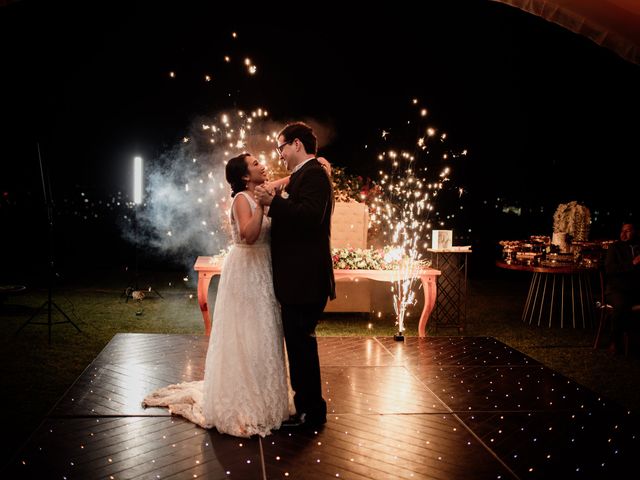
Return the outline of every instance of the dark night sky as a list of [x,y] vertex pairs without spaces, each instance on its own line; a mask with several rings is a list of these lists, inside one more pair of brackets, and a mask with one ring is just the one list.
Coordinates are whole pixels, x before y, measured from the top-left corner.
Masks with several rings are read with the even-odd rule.
[[[447,132],[452,143],[471,153],[455,177],[477,199],[505,196],[529,201],[544,200],[554,203],[576,200],[598,203],[611,196],[610,204],[635,202],[636,194],[630,192],[638,174],[637,138],[640,131],[640,69],[586,39],[513,8],[490,1],[432,1],[418,10],[398,5],[350,15],[330,4],[317,4],[318,11],[304,15],[282,4],[258,11],[239,3],[238,10],[190,6],[187,1],[171,8],[136,2],[120,8],[116,2],[92,2],[91,10],[60,1],[43,8],[24,0],[0,9],[0,40],[3,52],[1,131],[1,186],[4,190],[40,188],[35,142],[39,141],[54,183],[60,190],[76,183],[108,190],[127,189],[131,157],[138,152],[150,159],[176,143],[197,115],[210,115],[226,107],[267,107],[275,120],[314,118],[333,127],[333,137],[320,151],[334,163],[364,175],[374,175],[371,159],[363,147],[384,129],[399,129],[407,115],[410,99],[416,97],[429,109],[432,125]],[[258,75],[248,76],[237,60],[249,56],[258,67]],[[222,56],[230,54],[236,63],[224,64]],[[203,82],[206,72],[214,76],[214,82]],[[231,31],[238,31],[239,40],[231,40]],[[174,80],[167,76],[172,70],[178,74]]]

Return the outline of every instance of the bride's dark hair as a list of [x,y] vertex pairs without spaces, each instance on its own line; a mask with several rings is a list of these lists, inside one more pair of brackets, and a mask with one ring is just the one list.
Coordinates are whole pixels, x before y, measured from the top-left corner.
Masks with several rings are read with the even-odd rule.
[[227,181],[230,185],[232,191],[231,196],[233,197],[238,193],[246,189],[246,182],[242,177],[248,174],[248,166],[245,158],[251,155],[248,153],[243,153],[230,159],[227,163],[225,169],[225,176]]

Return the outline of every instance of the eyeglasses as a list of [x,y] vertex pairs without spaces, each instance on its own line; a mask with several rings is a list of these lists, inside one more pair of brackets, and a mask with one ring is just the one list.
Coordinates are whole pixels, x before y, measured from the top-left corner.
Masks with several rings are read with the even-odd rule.
[[287,145],[293,143],[294,140],[290,140],[292,141],[288,141],[276,146],[276,151],[279,153],[277,154],[282,154],[283,148]]

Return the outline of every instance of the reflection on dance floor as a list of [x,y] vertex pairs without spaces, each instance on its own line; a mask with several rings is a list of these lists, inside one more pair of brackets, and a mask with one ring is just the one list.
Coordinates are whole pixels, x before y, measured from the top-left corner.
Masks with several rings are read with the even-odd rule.
[[377,337],[318,337],[325,397],[329,408],[328,423],[320,430],[281,430],[266,438],[238,439],[202,429],[159,408],[143,409],[140,404],[144,394],[162,385],[201,378],[208,338],[202,335],[118,334],[111,341],[54,408],[15,461],[6,468],[4,478],[343,478],[362,479],[394,478],[469,479],[532,478],[616,478],[623,470],[633,468],[639,450],[637,417],[491,337],[409,337],[403,342]]

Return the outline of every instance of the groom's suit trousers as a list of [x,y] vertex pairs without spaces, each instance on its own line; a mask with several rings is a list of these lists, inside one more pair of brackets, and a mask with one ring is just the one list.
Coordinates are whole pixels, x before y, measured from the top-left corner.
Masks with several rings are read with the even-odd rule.
[[297,413],[306,413],[308,418],[320,420],[326,418],[326,403],[322,397],[322,392],[319,361],[315,329],[324,309],[326,301],[316,304],[294,305],[282,305],[282,319],[290,370],[291,384],[295,393],[294,400]]

